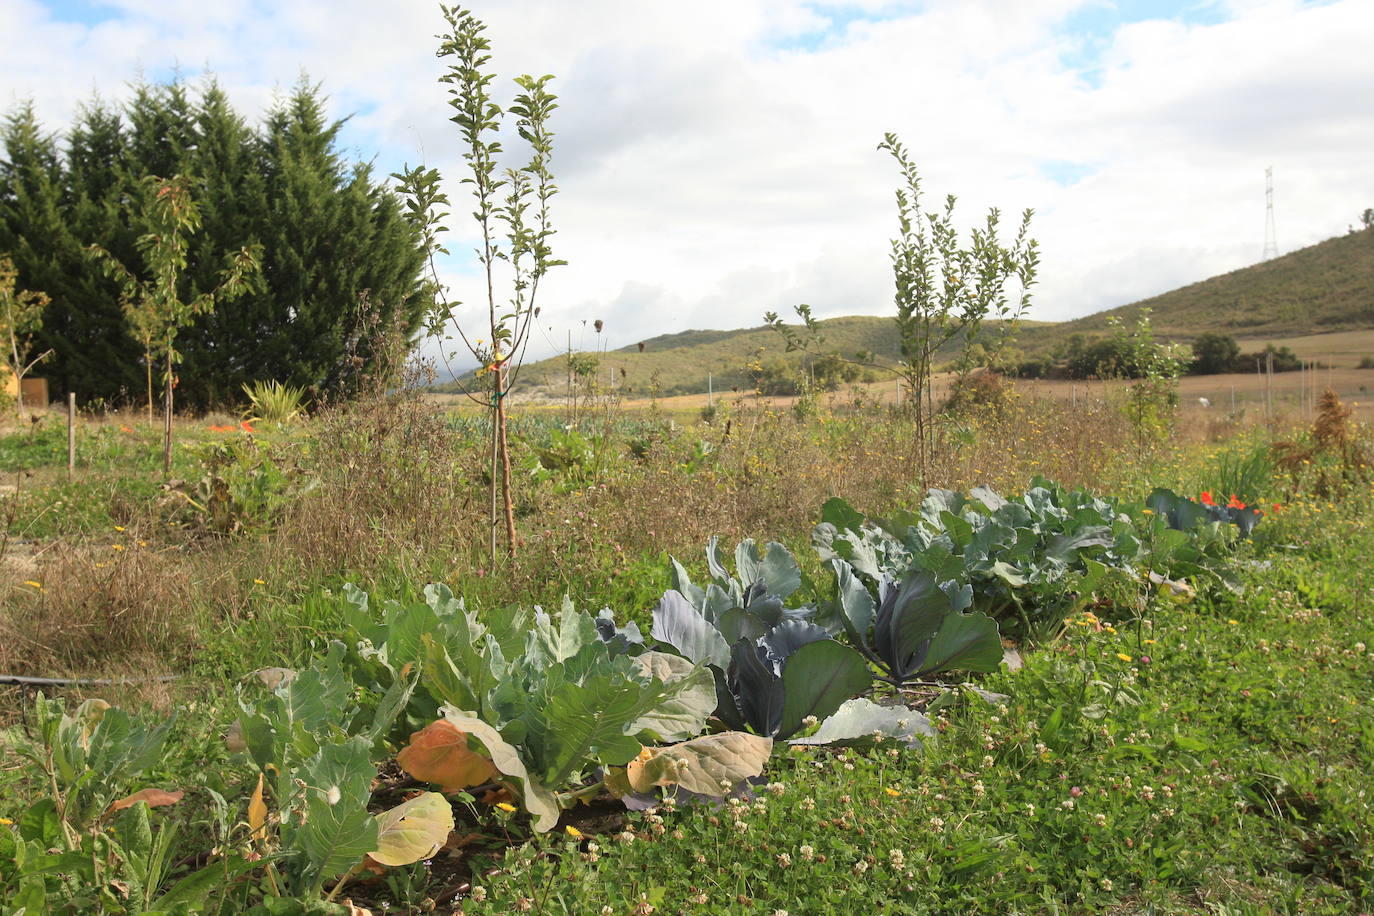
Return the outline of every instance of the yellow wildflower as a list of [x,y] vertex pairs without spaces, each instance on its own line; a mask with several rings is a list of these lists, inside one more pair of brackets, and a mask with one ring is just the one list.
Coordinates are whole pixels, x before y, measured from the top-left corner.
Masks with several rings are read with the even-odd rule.
[[583,833],[574,826],[570,825],[566,825],[565,828],[566,833],[571,837],[579,840],[583,838]]
[[1132,656],[1124,653],[1117,653],[1117,658],[1124,662],[1128,662],[1132,661]]
[[507,802],[500,802],[495,807],[504,812],[509,813],[513,813],[517,811],[517,808],[513,805]]

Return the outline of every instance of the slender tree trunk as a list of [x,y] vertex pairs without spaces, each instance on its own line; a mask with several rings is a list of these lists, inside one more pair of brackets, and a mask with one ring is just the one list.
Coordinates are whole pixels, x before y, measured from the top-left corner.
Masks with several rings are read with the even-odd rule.
[[511,488],[511,465],[508,445],[506,415],[504,404],[504,363],[498,363],[495,371],[497,396],[496,401],[496,413],[498,438],[498,447],[501,465],[501,479],[508,554],[513,559],[517,554],[517,542]]
[[489,533],[488,542],[490,559],[494,568],[497,558],[497,530],[499,522],[498,507],[498,489],[500,485],[498,474],[498,462],[500,439],[498,431],[499,427],[499,405],[498,388],[494,384],[491,411],[491,429],[490,433],[491,449],[489,465]]
[[172,448],[173,384],[172,358],[169,351],[167,359],[167,369],[165,387],[164,420],[164,475],[170,475]]
[[154,409],[153,382],[153,357],[150,345],[145,345],[146,391],[147,396],[146,401],[149,425],[151,427],[154,421],[153,413]]
[[17,336],[14,330],[13,316],[7,302],[7,320],[10,330],[10,339],[12,359],[12,371],[15,377],[16,391],[16,401],[15,406],[17,419],[23,420],[23,403],[22,374],[21,363],[17,347]]

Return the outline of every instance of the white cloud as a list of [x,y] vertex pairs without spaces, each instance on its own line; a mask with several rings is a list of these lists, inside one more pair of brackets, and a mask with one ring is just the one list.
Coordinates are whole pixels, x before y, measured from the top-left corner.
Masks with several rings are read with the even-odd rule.
[[[1337,233],[1374,199],[1374,120],[1366,117],[1374,76],[1366,61],[1374,9],[1366,0],[1320,3],[1231,1],[1206,8],[1207,16],[1118,23],[1108,32],[1083,33],[1076,14],[1111,19],[1110,5],[1082,0],[816,4],[770,0],[710,0],[688,6],[622,0],[514,0],[482,8],[503,88],[516,72],[556,73],[559,254],[571,261],[546,282],[543,320],[558,341],[583,318],[605,318],[613,347],[664,331],[759,324],[763,313],[807,301],[822,315],[889,312],[888,250],[896,172],[876,146],[885,130],[899,131],[920,165],[933,201],[955,191],[966,221],[1000,205],[1009,224],[1023,207],[1036,208],[1035,232],[1044,250],[1035,317],[1063,319],[1151,294],[1256,260],[1263,243],[1263,169],[1274,165],[1279,241],[1285,251]],[[156,75],[174,64],[213,68],[238,105],[257,112],[303,71],[323,83],[339,116],[356,110],[348,141],[387,172],[420,154],[456,180],[461,164],[433,49],[443,20],[430,2],[303,1],[200,3],[118,0],[109,19],[92,26],[61,22],[36,0],[0,0],[0,34],[17,35],[0,62],[0,101],[32,96],[49,125],[61,125],[95,85],[108,97],[121,97],[138,66]],[[454,263],[445,269],[459,299],[479,301],[477,279]],[[454,235],[453,251],[467,251],[472,238]]]

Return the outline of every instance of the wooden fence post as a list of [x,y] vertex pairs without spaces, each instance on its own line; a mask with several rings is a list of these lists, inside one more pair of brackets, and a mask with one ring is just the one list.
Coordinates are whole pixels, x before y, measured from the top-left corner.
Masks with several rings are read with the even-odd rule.
[[75,419],[76,409],[74,392],[69,391],[67,397],[67,433],[68,455],[67,469],[69,477],[74,473],[76,448],[75,443]]

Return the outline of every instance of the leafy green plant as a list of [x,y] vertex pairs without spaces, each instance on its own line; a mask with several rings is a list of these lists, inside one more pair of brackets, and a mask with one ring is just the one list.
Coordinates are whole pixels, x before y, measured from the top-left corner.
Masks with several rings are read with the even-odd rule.
[[[377,768],[373,761],[394,721],[402,714],[417,682],[413,674],[398,679],[388,690],[359,699],[345,665],[346,647],[336,640],[310,667],[298,672],[280,669],[260,673],[273,684],[265,695],[252,702],[241,698],[233,745],[248,755],[259,775],[257,787],[249,804],[249,824],[255,849],[273,857],[267,868],[273,892],[317,899],[328,881],[338,879],[330,898],[360,869],[365,856],[383,865],[405,865],[433,854],[453,827],[452,813],[446,801],[421,796],[375,816],[368,809]],[[269,820],[269,799],[277,810],[277,817]]]
[[1038,477],[1020,499],[1007,500],[986,487],[974,488],[968,496],[943,489],[930,489],[916,514],[901,509],[883,518],[868,519],[839,498],[828,501],[811,538],[823,560],[845,560],[875,588],[886,579],[901,580],[913,568],[930,572],[938,582],[968,583],[972,590],[971,608],[997,619],[1025,615],[1032,610],[1061,610],[1065,594],[1084,585],[1077,577],[1094,571],[1093,559],[1112,563],[1119,539],[1134,558],[1134,525],[1111,504],[1083,491],[1068,491]]
[[563,493],[586,488],[604,480],[614,469],[620,458],[618,445],[612,436],[604,434],[585,435],[574,427],[563,429],[554,427],[548,430],[548,442],[536,446],[528,464],[530,476],[536,480],[550,482],[555,493]]
[[293,460],[293,456],[288,447],[274,448],[262,440],[237,436],[230,439],[206,442],[187,449],[200,464],[201,477],[172,488],[180,497],[177,506],[183,518],[214,533],[223,535],[266,530],[274,526],[291,503],[319,485],[315,478],[306,476]]
[[243,390],[250,402],[245,417],[248,423],[263,422],[281,424],[292,422],[301,416],[304,410],[305,388],[286,385],[276,380],[255,382],[243,385]]
[[898,581],[886,576],[879,583],[877,601],[843,560],[831,559],[830,564],[836,575],[836,612],[852,644],[882,670],[882,679],[897,687],[928,679],[949,670],[988,672],[997,670],[1002,663],[1002,650],[997,623],[982,612],[965,613],[973,601],[973,586],[952,580],[940,581],[929,570],[913,569]]
[[674,589],[667,591],[653,610],[652,637],[694,663],[709,665],[715,676],[717,695],[716,716],[732,728],[749,727],[759,734],[783,740],[799,732],[808,718],[823,719],[835,712],[843,702],[872,685],[872,675],[861,655],[832,638],[832,632],[806,619],[815,616],[815,607],[788,608],[785,603],[802,586],[803,576],[792,556],[781,543],[769,542],[761,553],[753,540],[741,541],[735,552],[735,566],[740,578],[731,577],[713,536],[706,550],[712,581],[703,589],[694,585],[679,562],[672,560]]
[[1235,525],[1242,537],[1249,537],[1263,516],[1263,512],[1253,505],[1247,505],[1233,495],[1227,504],[1217,504],[1209,491],[1204,491],[1198,501],[1181,496],[1166,488],[1156,488],[1147,500],[1148,507],[1159,516],[1166,519],[1171,528],[1182,531],[1189,531],[1208,523],[1218,523],[1222,525]]
[[[362,684],[398,683],[411,671],[419,670],[419,687],[407,704],[411,721],[428,723],[411,735],[399,758],[408,771],[451,792],[495,782],[523,801],[538,831],[552,830],[562,809],[610,789],[604,778],[615,768],[626,768],[656,742],[682,742],[701,732],[716,702],[712,676],[702,665],[644,648],[636,627],[617,628],[609,617],[594,618],[566,603],[557,618],[513,608],[490,612],[479,621],[444,585],[430,585],[423,603],[386,602],[374,612],[364,592],[348,590],[349,618],[361,643],[355,674]],[[666,770],[655,775],[655,786],[670,775]]]
[[38,694],[34,707],[34,735],[20,750],[46,777],[48,794],[28,807],[13,828],[0,827],[0,888],[13,912],[54,912],[60,906],[114,913],[191,913],[207,908],[215,891],[255,865],[229,851],[198,870],[184,873],[163,890],[177,871],[179,825],[161,820],[154,827],[149,808],[177,805],[185,792],[149,788],[123,794],[162,758],[175,715],[153,725],[99,699],[86,700],[72,713],[66,712],[63,702]]
[[175,719],[175,714],[154,725],[96,698],[84,701],[73,713],[67,713],[62,699],[48,699],[40,692],[34,702],[34,740],[21,751],[43,771],[47,779],[56,815],[69,839],[102,816],[135,779],[157,762]]

